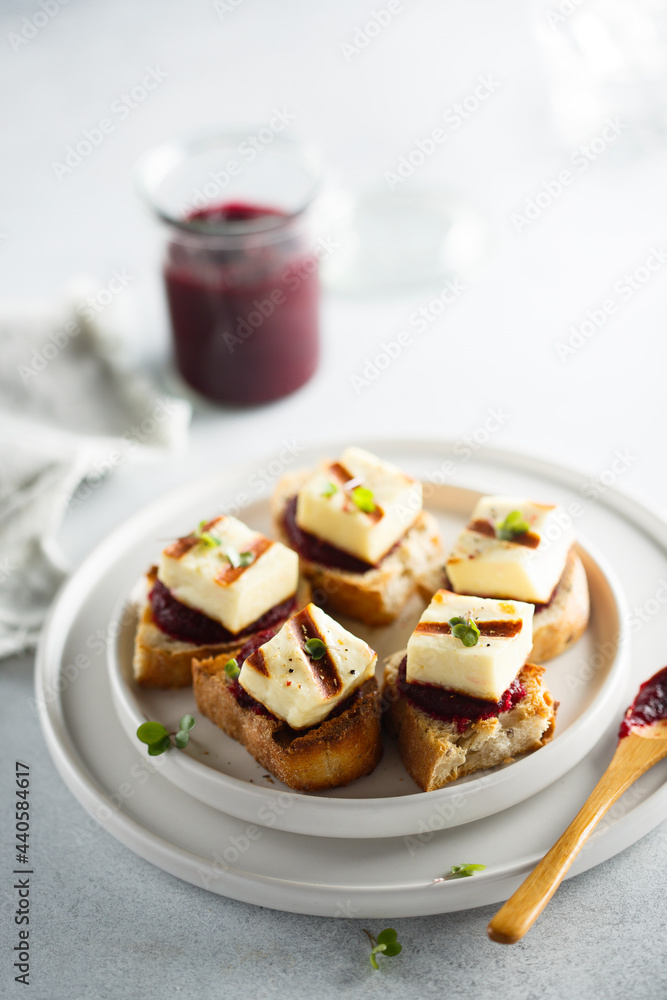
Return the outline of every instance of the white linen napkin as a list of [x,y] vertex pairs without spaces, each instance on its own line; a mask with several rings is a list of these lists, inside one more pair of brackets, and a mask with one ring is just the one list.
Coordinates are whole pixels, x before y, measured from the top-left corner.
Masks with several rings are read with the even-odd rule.
[[0,309],[0,659],[34,645],[52,598],[69,570],[56,542],[56,534],[68,505],[86,479],[99,479],[124,461],[159,460],[185,444],[192,409],[186,401],[161,393],[156,385],[132,366],[132,327],[124,289],[121,303],[109,286],[101,288],[88,279],[80,279],[59,303],[4,304]]

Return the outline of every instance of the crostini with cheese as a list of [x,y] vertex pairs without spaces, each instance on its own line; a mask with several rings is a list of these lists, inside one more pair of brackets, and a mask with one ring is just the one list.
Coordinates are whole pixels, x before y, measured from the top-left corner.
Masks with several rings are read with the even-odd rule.
[[161,554],[159,565],[150,569],[145,579],[145,594],[135,641],[133,666],[135,682],[147,687],[171,688],[188,686],[192,679],[192,658],[220,655],[232,656],[249,638],[258,635],[265,641],[279,629],[288,617],[310,601],[310,589],[307,583],[299,583],[298,557],[288,547],[255,531],[236,518],[220,516],[201,524],[198,529],[168,545]]
[[397,738],[401,758],[409,774],[424,791],[434,790],[462,776],[512,761],[516,756],[538,749],[553,738],[557,706],[542,681],[543,668],[526,661],[533,644],[532,627],[535,607],[529,602],[489,600],[438,590],[408,641],[407,649],[392,656],[386,663],[383,696],[389,733]]
[[434,579],[435,587],[445,587],[455,592],[493,598],[531,602],[535,608],[531,660],[542,663],[555,657],[573,645],[586,630],[590,613],[590,599],[585,569],[575,547],[573,533],[566,512],[559,506],[533,502],[524,498],[501,496],[485,496],[479,500],[468,523],[454,544],[442,571]]
[[373,771],[382,756],[379,692],[374,673],[378,656],[366,643],[343,628],[313,603],[289,619],[269,641],[259,646],[251,640],[233,660],[223,656],[193,661],[194,692],[199,710],[234,739],[242,743],[263,767],[294,790],[314,791],[342,786]]
[[435,519],[423,509],[421,483],[391,464],[360,448],[350,446],[336,460],[326,459],[315,469],[288,475],[279,482],[272,501],[272,512],[277,535],[298,554],[302,573],[310,582],[314,600],[328,610],[352,617],[372,626],[389,624],[396,618],[415,591],[427,598],[433,590],[428,587],[436,567],[443,563],[439,529]]

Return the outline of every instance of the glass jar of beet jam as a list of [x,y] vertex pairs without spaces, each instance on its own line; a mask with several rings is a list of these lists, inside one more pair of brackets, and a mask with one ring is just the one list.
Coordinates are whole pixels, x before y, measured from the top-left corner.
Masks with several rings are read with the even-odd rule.
[[213,401],[237,405],[259,404],[283,397],[303,385],[316,371],[319,353],[319,292],[318,265],[321,254],[315,223],[323,176],[319,158],[311,149],[267,129],[197,139],[192,142],[161,147],[144,157],[138,173],[141,192],[168,230],[163,269],[176,366],[189,386]]

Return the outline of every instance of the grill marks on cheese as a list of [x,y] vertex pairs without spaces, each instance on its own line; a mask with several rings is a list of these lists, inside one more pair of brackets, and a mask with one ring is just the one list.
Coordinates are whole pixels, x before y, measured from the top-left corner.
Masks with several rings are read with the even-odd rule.
[[330,472],[337,485],[342,488],[348,482],[354,478],[350,472],[339,462],[332,462],[329,467]]
[[[220,546],[220,554],[223,565],[214,578],[215,582],[221,586],[227,586],[238,580],[247,569],[254,564],[274,545],[273,540],[260,536],[248,544],[244,551],[251,552],[254,558],[247,566],[234,567],[225,557],[224,546]],[[178,539],[167,547],[164,551],[168,557],[177,560],[182,558],[197,545],[201,543],[201,539],[195,534]],[[203,525],[201,531],[208,534],[224,517],[220,516]]]
[[322,657],[316,660],[309,656],[306,649],[306,643],[311,639],[318,639],[323,642],[325,641],[322,634],[308,612],[307,608],[301,613],[294,617],[290,622],[293,633],[298,643],[305,653],[309,660],[311,672],[323,695],[328,699],[338,694],[343,688],[343,683],[327,646]]
[[[253,561],[246,566],[234,567],[227,561],[219,573],[215,576],[215,582],[222,586],[226,586],[236,581],[249,567],[257,562],[265,552],[266,552],[273,546],[274,542],[262,536],[249,544],[245,551],[251,552],[254,557]],[[224,550],[222,553],[224,559]]]
[[244,665],[250,667],[260,674],[268,678],[270,677],[270,673],[262,648],[260,647],[245,660]]
[[[422,510],[422,485],[391,464],[360,448],[349,447],[338,457],[326,460],[301,483],[297,496],[295,521],[298,529],[370,566],[377,566],[413,525]],[[367,489],[373,500],[371,511],[362,510],[365,504],[359,502]],[[331,492],[330,483],[337,488]]]
[[[524,663],[532,645],[532,624],[535,606],[526,602],[485,599],[439,590],[435,595],[409,639],[407,646],[406,679],[407,684],[430,684],[471,697],[498,702],[517,675]],[[480,632],[477,644],[468,647],[454,635],[450,622],[454,617],[473,620]]]
[[[193,533],[187,536],[179,538],[164,549],[164,554],[172,559],[177,560],[182,558],[197,545],[202,541],[198,535]],[[219,522],[223,520],[223,516],[219,516],[201,526],[200,533],[209,533]]]
[[[174,599],[190,609],[201,613],[233,634],[237,634],[295,594],[298,581],[298,555],[283,544],[269,539],[232,516],[220,515],[201,525],[200,529],[174,541],[163,550],[158,570],[158,578]],[[248,565],[231,565],[240,561],[234,554],[242,555],[250,552]]]
[[[306,643],[311,639],[317,639],[325,643],[323,635],[305,608],[304,610],[289,620],[285,627],[290,629],[296,643],[304,653],[308,665],[314,680],[322,694],[323,698],[330,699],[342,692],[344,686],[335,663],[330,654],[328,646],[320,659],[313,659],[306,650]],[[249,667],[268,678],[270,674],[262,648],[258,648],[245,662],[245,666]]]
[[176,560],[183,558],[189,551],[197,545],[201,541],[196,536],[190,535],[176,540],[165,548],[164,554],[170,558]]
[[[309,605],[283,625],[279,632],[244,661],[238,678],[240,686],[274,715],[296,730],[318,724],[373,674],[377,660],[376,654],[365,642],[346,630],[314,604]],[[323,642],[322,656],[318,659],[307,652],[306,646],[310,639]]]
[[[493,538],[497,537],[494,525],[489,521],[485,519],[478,519],[470,522],[467,526],[467,530],[474,531],[487,537]],[[540,536],[532,532],[528,531],[521,534],[517,534],[510,540],[505,540],[512,544],[518,544],[533,549],[537,548],[540,543]]]
[[[480,621],[475,623],[480,632],[480,636],[498,638],[512,638],[521,632],[523,625],[522,620],[499,620],[495,621]],[[429,635],[451,635],[451,628],[448,622],[420,622],[413,631],[418,634]]]
[[[349,491],[345,489],[346,484],[356,478],[339,462],[334,462],[329,465],[329,470],[335,483],[345,494],[345,498],[347,509],[358,509],[349,495]],[[374,511],[370,512],[364,512],[371,522],[375,523],[383,517],[383,511],[376,502]]]

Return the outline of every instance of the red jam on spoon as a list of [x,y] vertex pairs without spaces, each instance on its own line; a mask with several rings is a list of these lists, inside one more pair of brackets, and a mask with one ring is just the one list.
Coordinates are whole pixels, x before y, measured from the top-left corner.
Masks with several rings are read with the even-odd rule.
[[619,739],[628,736],[634,726],[648,726],[660,721],[667,720],[667,667],[665,667],[648,680],[642,684],[633,703],[628,709],[619,729]]

